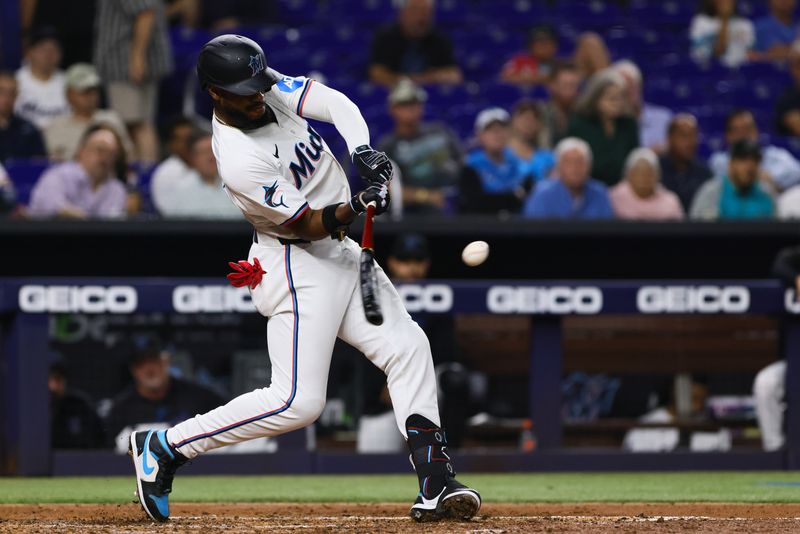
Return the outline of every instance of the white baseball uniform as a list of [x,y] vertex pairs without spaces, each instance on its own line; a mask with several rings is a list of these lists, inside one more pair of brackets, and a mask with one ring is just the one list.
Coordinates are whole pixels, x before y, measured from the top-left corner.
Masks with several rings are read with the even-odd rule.
[[786,407],[785,398],[785,390],[787,366],[786,360],[780,360],[769,365],[758,372],[754,381],[753,390],[757,418],[762,437],[763,448],[767,451],[773,451],[781,449],[785,443],[784,424]]
[[213,148],[227,193],[255,228],[255,238],[247,259],[258,258],[266,274],[251,294],[257,310],[268,318],[267,339],[272,366],[271,385],[232,399],[228,404],[180,423],[166,432],[169,443],[190,459],[207,450],[264,436],[273,436],[307,426],[317,419],[324,406],[331,354],[337,336],[359,350],[386,374],[398,426],[405,437],[405,422],[410,414],[418,414],[440,425],[430,345],[423,331],[408,315],[401,299],[382,269],[377,268],[378,291],[384,317],[381,327],[367,323],[361,302],[358,265],[361,247],[348,237],[342,241],[326,238],[311,243],[287,244],[286,240],[296,239],[290,224],[310,208],[319,209],[334,203],[347,202],[351,196],[346,175],[325,142],[306,121],[305,117],[333,123],[346,141],[351,154],[355,147],[369,143],[369,130],[357,107],[346,96],[311,79],[284,77],[264,95],[277,120],[255,130],[243,131],[213,119]]

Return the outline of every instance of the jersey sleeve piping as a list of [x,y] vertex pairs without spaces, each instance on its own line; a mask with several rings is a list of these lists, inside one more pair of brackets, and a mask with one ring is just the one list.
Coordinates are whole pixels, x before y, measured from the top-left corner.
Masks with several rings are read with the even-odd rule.
[[314,80],[310,78],[306,83],[304,88],[299,99],[297,107],[297,114],[302,117],[302,112],[304,104],[310,88]]
[[287,219],[287,220],[280,224],[280,226],[286,226],[290,224],[302,216],[310,207],[306,201],[304,204],[300,206],[296,213]]

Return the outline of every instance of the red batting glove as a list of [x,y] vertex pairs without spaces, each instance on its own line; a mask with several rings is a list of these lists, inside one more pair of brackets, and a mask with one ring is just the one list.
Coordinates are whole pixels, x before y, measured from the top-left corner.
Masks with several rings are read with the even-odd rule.
[[260,265],[258,258],[254,258],[252,265],[246,260],[241,260],[237,262],[229,262],[229,266],[235,271],[228,274],[227,278],[234,287],[240,287],[249,286],[252,290],[260,283],[265,272]]

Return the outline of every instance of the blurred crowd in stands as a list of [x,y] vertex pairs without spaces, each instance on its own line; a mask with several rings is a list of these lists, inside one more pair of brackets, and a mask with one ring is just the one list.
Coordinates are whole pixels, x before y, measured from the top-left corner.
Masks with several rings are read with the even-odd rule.
[[[393,217],[409,214],[517,214],[530,218],[623,219],[646,220],[800,218],[800,42],[797,0],[684,0],[528,0],[491,2],[475,0],[228,0],[121,0],[95,1],[20,0],[24,56],[17,72],[0,70],[0,212],[12,217],[124,218],[242,218],[225,196],[211,149],[208,103],[193,77],[194,61],[201,45],[215,33],[238,32],[254,38],[264,46],[270,66],[287,75],[307,75],[346,93],[358,104],[370,124],[374,144],[396,162]],[[343,163],[350,159],[333,128],[322,132]],[[358,23],[340,27],[344,11]],[[351,186],[362,187],[352,171]]]

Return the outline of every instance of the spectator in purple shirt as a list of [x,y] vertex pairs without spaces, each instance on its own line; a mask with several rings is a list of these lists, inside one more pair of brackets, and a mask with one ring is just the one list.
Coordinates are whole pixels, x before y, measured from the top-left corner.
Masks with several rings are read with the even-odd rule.
[[88,130],[82,142],[75,161],[67,162],[51,167],[40,178],[32,192],[29,212],[32,217],[59,217],[79,219],[121,217],[125,215],[127,194],[122,181],[116,175],[116,167],[120,147],[115,133],[106,126],[95,126]]

